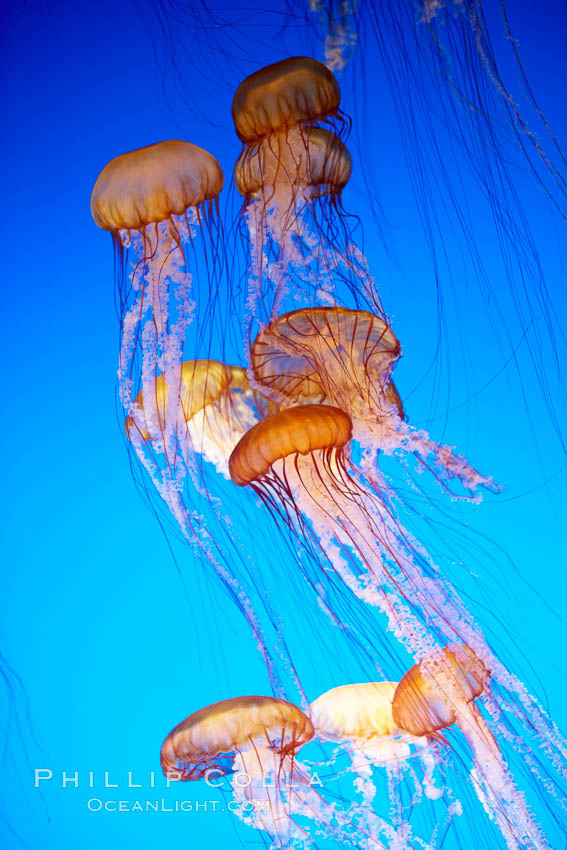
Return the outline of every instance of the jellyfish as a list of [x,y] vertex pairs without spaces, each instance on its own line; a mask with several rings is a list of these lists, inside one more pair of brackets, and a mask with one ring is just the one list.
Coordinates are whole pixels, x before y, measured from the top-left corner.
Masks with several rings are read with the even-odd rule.
[[[319,784],[297,760],[296,755],[313,736],[313,726],[308,716],[299,708],[286,700],[263,696],[241,696],[216,703],[192,714],[170,732],[161,748],[161,764],[163,772],[171,780],[187,781],[205,779],[218,788],[221,776],[232,775],[231,787],[236,813],[243,822],[268,834],[274,848],[314,846],[306,827],[302,825],[303,819],[314,820],[317,832],[323,829],[335,838],[343,835],[340,813],[325,802],[316,789]],[[346,818],[343,826],[349,826]]]
[[456,724],[470,747],[474,762],[471,774],[471,782],[487,814],[500,830],[508,848],[548,848],[552,846],[547,840],[529,808],[522,792],[518,789],[491,729],[475,701],[489,689],[490,673],[467,645],[453,649],[447,648],[425,659],[406,673],[400,682],[393,697],[392,714],[397,727],[414,736],[432,739],[439,738],[444,730]]
[[362,311],[355,311],[336,306],[297,310],[277,317],[259,333],[251,349],[250,371],[254,382],[264,394],[283,406],[311,403],[327,403],[348,411],[352,424],[352,436],[363,448],[362,468],[376,481],[376,461],[380,452],[391,454],[399,450],[413,453],[425,468],[429,465],[443,480],[458,479],[468,492],[475,492],[481,487],[496,489],[491,478],[480,474],[465,460],[448,447],[434,443],[425,431],[414,428],[405,421],[402,403],[390,375],[401,353],[400,345],[392,330],[381,317]]
[[[119,266],[119,294],[121,313],[121,343],[119,365],[119,397],[127,417],[131,414],[134,400],[144,389],[147,401],[160,370],[168,387],[167,405],[173,414],[163,417],[163,452],[173,455],[181,379],[181,367],[189,326],[196,314],[201,318],[202,306],[198,308],[194,299],[199,293],[189,270],[191,256],[212,257],[208,272],[213,274],[217,253],[215,232],[218,228],[213,207],[223,184],[223,174],[216,160],[201,148],[184,141],[168,140],[117,157],[107,164],[97,179],[91,198],[91,210],[95,221],[101,228],[111,231]],[[172,511],[177,498],[175,483],[164,482],[161,495],[170,502]],[[198,243],[205,253],[194,254]]]
[[451,639],[461,635],[462,628],[473,628],[471,616],[417,544],[389,512],[384,503],[357,479],[355,468],[344,451],[353,434],[350,416],[335,406],[310,404],[282,410],[263,419],[242,437],[229,459],[231,480],[240,487],[251,486],[284,527],[288,526],[315,555],[322,575],[330,569],[357,598],[377,608],[386,616],[388,627],[414,657],[421,657],[434,644],[430,630],[439,629],[441,634]]
[[[365,258],[354,239],[354,229],[341,204],[341,193],[352,172],[352,158],[341,138],[349,126],[340,110],[340,90],[331,72],[321,63],[306,57],[292,57],[257,71],[240,84],[234,97],[232,110],[237,134],[245,145],[233,171],[236,187],[245,200],[242,216],[247,226],[245,240],[250,252],[247,301],[245,309],[245,342],[255,321],[259,325],[278,314],[286,303],[293,305],[332,304],[341,298],[350,298],[355,305],[367,304],[380,311],[380,301]],[[319,124],[329,124],[335,132]]]

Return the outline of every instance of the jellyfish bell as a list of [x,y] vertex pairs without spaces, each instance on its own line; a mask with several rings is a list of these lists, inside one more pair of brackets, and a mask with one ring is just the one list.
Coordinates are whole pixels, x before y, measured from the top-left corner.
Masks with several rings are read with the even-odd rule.
[[96,181],[91,196],[91,211],[94,221],[100,228],[111,232],[117,241],[127,244],[134,233],[139,233],[146,239],[164,229],[163,224],[168,222],[170,226],[164,230],[176,235],[179,242],[182,238],[183,219],[188,228],[189,219],[211,214],[210,204],[218,198],[224,182],[223,172],[217,160],[209,153],[196,145],[180,140],[167,140],[143,147],[115,157],[103,168]]
[[340,88],[332,73],[325,65],[309,57],[298,56],[286,59],[260,69],[248,77],[238,86],[233,99],[232,113],[237,135],[247,145],[260,141],[265,137],[300,124],[311,124],[336,114],[339,108],[341,97]]
[[[414,666],[405,675],[397,687],[393,702],[393,716],[397,725],[402,729],[417,737],[432,736],[457,722],[459,713],[463,707],[468,706],[486,691],[491,676],[484,665],[469,647],[463,646],[454,650],[444,649],[440,657]],[[426,672],[422,669],[426,666]]]
[[373,738],[386,738],[391,736],[397,731],[392,714],[392,702],[397,686],[397,682],[366,682],[336,687],[324,693],[311,703],[310,714],[317,736],[332,741],[350,740],[367,741]]
[[391,377],[391,372],[401,353],[400,345],[392,330],[385,321],[370,313],[335,306],[331,308],[314,308],[298,310],[279,316],[260,332],[252,346],[250,370],[254,380],[265,395],[284,407],[300,404],[321,403],[334,404],[342,409],[348,409],[355,426],[358,419],[368,419],[373,413],[377,422],[384,424],[392,415],[395,421],[405,420],[402,401]]
[[115,232],[134,230],[140,231],[149,226],[185,213],[188,208],[198,206],[217,197],[223,185],[224,180],[222,170],[214,157],[198,146],[182,140],[166,140],[117,156],[106,165],[97,179],[91,197],[91,213],[96,224],[102,229]]
[[322,403],[333,403],[350,412],[355,418],[368,417],[385,408],[385,396],[393,367],[401,355],[401,347],[391,328],[379,317],[364,311],[355,311],[339,306],[301,309],[284,314],[274,319],[257,337],[251,349],[251,372],[264,393],[282,405],[297,404],[306,398],[315,397]]
[[289,456],[306,455],[319,451],[329,453],[342,448],[351,437],[351,426],[349,417],[339,409],[318,405],[310,405],[303,407],[288,409],[272,415],[261,421],[245,434],[235,448],[229,460],[229,469],[233,482],[239,486],[247,486],[270,472],[276,463],[283,461]]
[[[183,418],[187,423],[200,410],[219,399],[229,386],[231,375],[228,367],[217,361],[205,359],[182,362],[180,373],[180,384],[175,400],[170,400],[170,395],[164,374],[159,375],[154,382],[151,401],[145,406],[143,389],[136,397],[133,404],[135,413],[129,415],[126,422],[127,435],[135,425],[145,440],[153,439],[152,434],[157,428],[162,434],[171,403],[171,413],[176,419],[178,412],[182,413]],[[153,407],[157,415],[157,421],[151,422],[151,411]]]
[[481,475],[464,459],[447,447],[433,442],[425,431],[413,428],[405,419],[401,400],[391,378],[392,371],[401,354],[401,347],[391,328],[382,317],[367,312],[336,307],[303,308],[278,316],[261,330],[252,346],[250,370],[255,383],[268,396],[282,404],[296,404],[310,398],[348,410],[352,420],[353,435],[366,452],[365,469],[370,473],[380,451],[390,454],[398,450],[413,452],[426,466],[429,460],[445,480],[457,478],[468,492],[474,493],[481,487],[495,488],[492,479]]
[[261,141],[245,148],[235,164],[234,173],[236,189],[248,201],[262,197],[268,209],[276,209],[278,205],[284,208],[297,198],[307,201],[326,195],[338,197],[350,178],[352,171],[352,159],[347,148],[335,134],[323,128],[308,127],[289,130],[285,137],[279,136]]
[[[276,760],[291,756],[313,737],[313,727],[309,718],[295,705],[279,698],[260,696],[243,696],[225,700],[199,710],[188,717],[172,730],[166,738],[161,748],[161,762],[163,773],[181,781],[196,780],[205,777],[208,770],[214,769],[223,775],[226,771],[220,763],[226,755],[236,759],[238,754],[242,755],[249,771],[258,772],[270,765],[258,765],[258,752],[270,751]],[[251,753],[245,760],[244,753]]]
[[[180,140],[166,140],[115,157],[102,170],[95,183],[91,197],[91,211],[94,221],[101,229],[110,231],[122,262],[118,281],[123,314],[126,307],[126,273],[130,271],[132,287],[148,289],[146,300],[152,299],[152,277],[171,278],[171,284],[191,283],[185,246],[190,243],[205,220],[207,237],[212,237],[216,250],[208,250],[209,255],[216,256],[218,252],[215,235],[216,217],[213,206],[223,186],[224,176],[219,164],[211,154],[196,145]],[[132,270],[128,269],[128,254],[124,255],[125,248],[132,250]],[[170,305],[166,304],[161,309],[162,315]]]
[[395,739],[400,736],[392,716],[392,701],[397,686],[396,682],[367,682],[340,686],[327,691],[312,702],[310,708],[310,716],[314,726],[316,737],[322,740],[331,741],[347,745],[355,765],[363,758],[363,763],[378,764],[397,760],[407,755],[409,751],[407,744]]

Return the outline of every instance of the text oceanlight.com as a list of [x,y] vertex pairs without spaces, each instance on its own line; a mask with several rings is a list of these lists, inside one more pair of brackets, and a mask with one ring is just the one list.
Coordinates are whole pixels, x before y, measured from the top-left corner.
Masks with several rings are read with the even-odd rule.
[[104,800],[100,798],[92,798],[87,801],[87,808],[92,812],[153,812],[174,813],[178,812],[193,813],[202,812],[213,813],[226,811],[237,812],[267,812],[270,808],[270,800],[229,801],[225,804],[218,800],[192,801],[194,800],[168,801],[163,798],[156,800]]

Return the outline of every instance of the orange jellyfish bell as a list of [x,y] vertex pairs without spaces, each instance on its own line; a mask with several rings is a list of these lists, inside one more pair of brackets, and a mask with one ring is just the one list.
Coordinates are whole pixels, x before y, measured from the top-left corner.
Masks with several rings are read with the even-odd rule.
[[241,696],[216,703],[192,714],[170,732],[163,743],[161,751],[161,764],[164,774],[183,781],[200,779],[212,768],[224,774],[223,758],[255,747],[268,748],[281,756],[292,755],[313,737],[313,726],[311,720],[295,705],[282,699],[263,696]]
[[248,200],[262,196],[272,196],[279,184],[291,188],[307,201],[325,195],[339,195],[350,178],[352,171],[352,158],[347,148],[335,134],[325,129],[316,127],[293,130],[284,136],[266,139],[245,148],[235,164],[234,173],[236,187],[240,194]]
[[224,178],[220,165],[213,156],[201,148],[186,141],[166,140],[115,157],[105,166],[95,184],[91,198],[91,213],[96,224],[104,230],[115,231],[124,229],[141,230],[148,225],[166,220],[173,215],[181,215],[190,207],[195,207],[218,196],[223,186]]
[[443,652],[443,661],[429,660],[425,677],[421,664],[415,665],[404,676],[397,687],[392,707],[394,721],[400,729],[418,737],[435,735],[438,731],[455,723],[462,708],[471,703],[484,692],[490,675],[486,668],[469,647],[463,646],[453,651],[447,648]]
[[341,98],[340,88],[333,74],[325,65],[309,57],[292,57],[260,69],[245,79],[237,88],[232,105],[232,115],[238,137],[248,146],[278,131],[288,129],[300,123],[313,123],[337,112]]
[[319,405],[309,405],[301,407],[290,408],[270,416],[260,422],[244,435],[234,450],[229,461],[229,470],[233,482],[239,486],[246,486],[268,473],[275,462],[297,453],[303,455],[322,449],[342,448],[349,440],[351,435],[351,424],[348,415],[334,407]]
[[335,307],[310,307],[285,313],[274,319],[262,329],[251,347],[251,371],[256,385],[270,398],[282,405],[317,401],[329,403],[349,412],[352,422],[354,439],[360,442],[368,454],[366,471],[370,474],[380,452],[392,453],[400,449],[413,453],[428,468],[430,464],[446,479],[457,478],[469,493],[481,487],[497,490],[491,478],[478,473],[466,459],[432,440],[425,430],[415,428],[406,422],[401,399],[391,379],[392,371],[401,354],[401,347],[391,327],[380,317],[369,312]]
[[297,404],[309,400],[332,403],[366,417],[370,398],[374,403],[373,407],[379,410],[385,400],[397,407],[399,415],[403,415],[400,398],[390,379],[391,372],[401,353],[400,345],[392,330],[383,319],[371,313],[339,307],[314,307],[294,311],[279,316],[259,333],[251,349],[251,369],[255,380],[265,394],[282,404]]

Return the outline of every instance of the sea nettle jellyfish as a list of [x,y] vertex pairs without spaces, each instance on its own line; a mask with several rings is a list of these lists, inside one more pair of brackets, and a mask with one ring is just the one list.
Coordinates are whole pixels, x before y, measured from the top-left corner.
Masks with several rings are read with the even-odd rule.
[[490,681],[490,673],[472,651],[466,645],[438,652],[410,669],[401,680],[393,697],[392,712],[396,727],[414,736],[435,739],[455,724],[465,737],[472,754],[474,765],[471,771],[472,784],[484,809],[500,830],[508,848],[548,848],[552,847],[537,824],[522,792],[518,790],[490,726],[498,730],[499,724],[488,724],[475,701],[487,691]]
[[383,501],[360,482],[345,450],[352,436],[351,420],[347,414],[335,407],[324,405],[306,405],[283,410],[264,419],[247,432],[236,446],[229,460],[230,477],[237,486],[250,486],[269,507],[280,525],[297,533],[315,557],[320,573],[307,577],[314,586],[325,577],[330,568],[358,598],[380,610],[387,618],[389,627],[414,657],[420,657],[434,644],[428,628],[454,640],[471,620],[464,607],[418,546],[390,513]]
[[330,404],[348,412],[352,423],[352,436],[363,448],[362,468],[373,482],[377,480],[376,460],[380,452],[391,454],[399,450],[413,453],[424,466],[429,466],[442,480],[458,479],[467,491],[474,492],[480,487],[494,487],[491,479],[478,473],[465,459],[454,453],[452,449],[434,442],[425,431],[414,428],[405,421],[402,403],[391,378],[392,370],[401,354],[400,345],[392,330],[382,318],[367,312],[351,310],[340,307],[299,309],[277,317],[258,334],[251,350],[250,370],[254,382],[264,394],[282,406],[288,406],[309,403]]
[[[236,187],[245,200],[242,216],[247,225],[246,242],[250,252],[250,267],[244,329],[249,337],[254,319],[261,324],[277,314],[286,303],[294,306],[333,303],[350,299],[354,306],[369,305],[379,311],[380,304],[365,258],[354,242],[354,230],[341,204],[341,193],[352,172],[351,157],[340,136],[349,127],[339,110],[340,90],[331,72],[321,63],[306,57],[293,57],[263,68],[244,80],[235,93],[232,110],[237,134],[245,146],[235,166],[234,174]],[[338,133],[316,124],[329,123]]]
[[[111,232],[118,262],[118,290],[121,318],[121,341],[119,375],[120,399],[127,415],[139,390],[148,389],[161,371],[169,388],[180,386],[180,371],[188,329],[196,311],[199,319],[198,330],[201,339],[206,339],[206,325],[202,314],[211,310],[209,302],[214,303],[215,277],[218,273],[220,228],[216,204],[224,179],[220,166],[213,156],[197,146],[178,140],[168,140],[118,156],[107,164],[96,181],[91,198],[91,212],[98,226]],[[194,280],[191,265],[207,269],[206,298],[199,298],[199,278]],[[179,399],[172,396],[169,403],[174,407]],[[172,436],[166,431],[164,437],[166,441]]]
[[296,761],[296,754],[313,736],[313,726],[308,716],[291,702],[266,696],[242,696],[217,703],[195,712],[175,728],[166,738],[161,748],[161,762],[163,773],[171,779],[183,781],[206,779],[213,787],[222,787],[221,776],[232,775],[230,783],[233,798],[239,805],[234,810],[245,823],[268,834],[273,842],[270,846],[279,848],[313,846],[309,834],[301,824],[302,819],[315,821],[317,830],[333,837],[341,837],[341,827],[331,823],[341,819],[323,800],[314,788],[321,782]]

